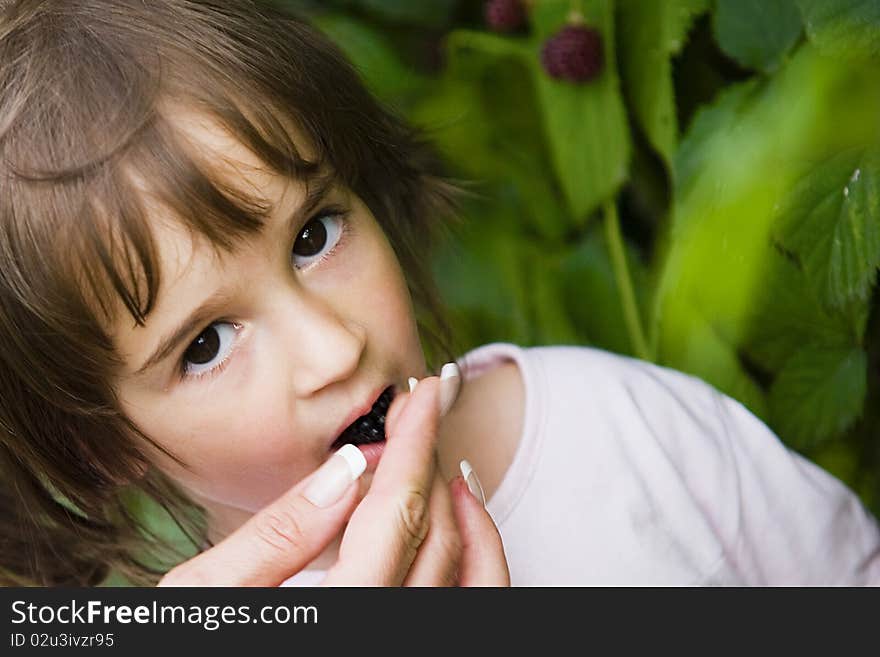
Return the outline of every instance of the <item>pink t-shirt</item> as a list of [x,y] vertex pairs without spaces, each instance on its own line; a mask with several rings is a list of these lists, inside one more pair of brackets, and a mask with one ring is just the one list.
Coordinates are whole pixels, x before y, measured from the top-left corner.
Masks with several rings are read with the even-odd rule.
[[[524,426],[516,455],[487,508],[502,534],[513,585],[847,585],[880,584],[880,532],[876,521],[841,482],[793,452],[743,406],[694,376],[593,348],[562,346],[525,348],[494,342],[467,353],[459,361],[465,380],[475,378],[509,360],[517,363],[525,388]],[[305,571],[284,582],[287,586],[319,583],[322,573]]]

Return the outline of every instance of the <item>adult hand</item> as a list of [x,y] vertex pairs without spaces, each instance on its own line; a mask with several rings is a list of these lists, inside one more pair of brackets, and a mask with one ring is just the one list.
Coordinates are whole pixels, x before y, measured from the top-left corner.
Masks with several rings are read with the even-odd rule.
[[362,585],[386,586],[451,584],[508,586],[509,576],[500,536],[481,502],[472,495],[462,477],[455,478],[448,487],[439,478],[434,449],[437,435],[439,378],[430,377],[420,382],[414,393],[398,395],[388,412],[386,447],[368,493],[349,460],[337,454],[215,546],[171,570],[158,584],[162,586],[276,586],[312,562],[347,524],[337,560],[321,584],[337,586]]
[[391,406],[386,421],[388,440],[369,492],[354,512],[342,539],[338,560],[323,583],[328,585],[427,586],[459,584],[465,586],[509,586],[509,576],[501,538],[482,501],[476,499],[461,476],[454,478],[448,487],[440,478],[435,449],[439,416],[439,378],[429,377],[420,382],[412,394],[399,396]]

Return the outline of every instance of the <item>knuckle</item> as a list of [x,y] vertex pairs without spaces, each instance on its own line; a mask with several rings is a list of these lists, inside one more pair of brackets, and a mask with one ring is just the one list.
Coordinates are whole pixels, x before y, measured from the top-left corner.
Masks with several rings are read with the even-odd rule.
[[255,522],[255,532],[259,540],[270,547],[281,552],[299,551],[305,547],[306,538],[299,520],[293,512],[278,509],[274,509],[258,515]]
[[451,563],[458,564],[461,560],[463,553],[463,546],[461,541],[457,534],[453,533],[448,535],[444,541],[444,552]]
[[459,570],[457,567],[448,569],[444,572],[439,583],[439,586],[444,587],[456,587],[459,583]]
[[421,491],[410,490],[400,496],[397,501],[396,507],[398,518],[407,546],[414,551],[418,549],[424,541],[429,529],[428,514],[428,499]]
[[460,538],[457,532],[447,529],[438,531],[433,537],[429,537],[429,541],[435,543],[435,549],[437,553],[442,559],[451,564],[458,564],[461,559],[463,551],[463,546]]
[[438,541],[439,545],[438,547],[441,558],[445,566],[441,572],[440,586],[455,586],[458,581],[458,576],[463,550],[462,544],[457,535],[453,534],[448,534]]

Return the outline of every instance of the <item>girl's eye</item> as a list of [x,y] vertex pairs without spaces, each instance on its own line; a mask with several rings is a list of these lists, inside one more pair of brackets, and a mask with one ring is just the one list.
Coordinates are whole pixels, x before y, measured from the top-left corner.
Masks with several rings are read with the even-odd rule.
[[340,241],[345,231],[345,218],[343,213],[325,211],[308,222],[299,233],[292,249],[292,260],[295,267],[302,269],[328,256]]
[[221,367],[225,362],[232,350],[240,325],[230,322],[215,322],[206,328],[189,346],[183,354],[183,364],[184,374],[188,376],[198,376]]

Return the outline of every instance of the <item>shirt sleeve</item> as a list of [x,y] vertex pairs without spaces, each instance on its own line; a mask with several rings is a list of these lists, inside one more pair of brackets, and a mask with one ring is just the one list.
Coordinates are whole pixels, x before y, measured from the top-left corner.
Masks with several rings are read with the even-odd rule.
[[711,501],[722,515],[717,522],[727,553],[739,571],[756,585],[880,585],[880,534],[876,520],[846,486],[830,474],[785,446],[771,430],[740,403],[712,389],[719,408],[722,431],[716,453],[730,459],[729,467],[713,469],[722,478],[713,484],[697,479],[701,495],[713,491],[717,498]]

